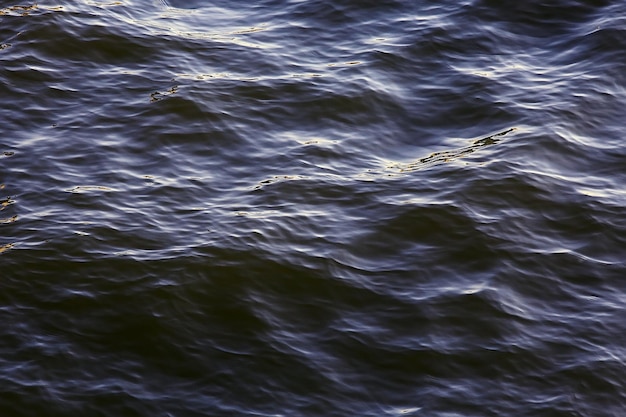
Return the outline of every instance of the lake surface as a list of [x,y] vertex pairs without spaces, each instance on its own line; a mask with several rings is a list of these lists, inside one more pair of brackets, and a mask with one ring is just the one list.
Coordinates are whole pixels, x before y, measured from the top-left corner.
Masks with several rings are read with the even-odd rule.
[[246,2],[183,0],[28,1],[0,0],[0,413],[5,416],[116,416],[185,417],[216,416],[623,417],[626,412],[626,2],[605,0],[495,1],[250,0]]

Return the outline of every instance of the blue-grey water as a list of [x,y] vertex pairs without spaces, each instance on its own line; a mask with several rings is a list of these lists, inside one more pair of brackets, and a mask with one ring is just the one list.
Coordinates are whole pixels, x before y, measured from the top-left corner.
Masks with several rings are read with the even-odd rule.
[[0,415],[11,417],[101,416],[180,417],[220,416],[623,417],[626,413],[626,2],[605,0],[497,1],[250,0],[245,2],[185,0],[0,0]]

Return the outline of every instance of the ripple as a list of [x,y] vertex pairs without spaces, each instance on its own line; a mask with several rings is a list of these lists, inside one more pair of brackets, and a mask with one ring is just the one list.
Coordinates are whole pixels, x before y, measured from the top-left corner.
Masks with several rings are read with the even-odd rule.
[[3,121],[0,217],[2,269],[0,308],[4,324],[0,366],[4,391],[0,407],[12,415],[165,415],[310,416],[590,414],[599,409],[616,416],[624,409],[623,289],[625,237],[623,119],[623,4],[602,1],[502,4],[487,0],[422,4],[396,1],[290,2],[260,0],[234,6],[228,2],[130,0],[125,2],[84,2],[60,6],[18,5],[0,8],[0,116]]

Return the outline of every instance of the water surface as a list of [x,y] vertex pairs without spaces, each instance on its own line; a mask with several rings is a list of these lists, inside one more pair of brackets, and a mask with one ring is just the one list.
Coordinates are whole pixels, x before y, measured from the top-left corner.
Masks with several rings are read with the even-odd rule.
[[0,3],[0,409],[10,416],[551,416],[622,416],[626,407],[626,216],[626,153],[623,134],[626,117],[626,6],[618,1],[441,2],[301,1],[256,0],[245,3],[191,0],[58,1]]

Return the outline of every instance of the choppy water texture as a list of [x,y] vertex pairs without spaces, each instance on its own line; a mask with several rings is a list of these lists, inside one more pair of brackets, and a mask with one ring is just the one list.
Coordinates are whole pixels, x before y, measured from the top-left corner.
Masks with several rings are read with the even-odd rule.
[[182,0],[0,2],[0,414],[7,416],[400,416],[457,417],[625,416],[626,410],[626,148],[626,4],[622,1],[393,1],[251,0],[246,2]]

